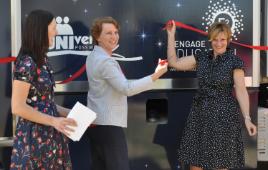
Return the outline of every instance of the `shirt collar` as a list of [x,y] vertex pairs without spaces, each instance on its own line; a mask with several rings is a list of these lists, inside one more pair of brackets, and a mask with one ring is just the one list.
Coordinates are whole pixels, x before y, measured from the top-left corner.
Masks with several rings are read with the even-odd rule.
[[209,59],[213,60],[213,59],[216,61],[223,61],[231,55],[234,55],[234,49],[232,49],[228,47],[224,53],[220,55],[217,56],[216,59],[214,59],[214,55],[213,50],[209,50],[208,54],[209,58]]

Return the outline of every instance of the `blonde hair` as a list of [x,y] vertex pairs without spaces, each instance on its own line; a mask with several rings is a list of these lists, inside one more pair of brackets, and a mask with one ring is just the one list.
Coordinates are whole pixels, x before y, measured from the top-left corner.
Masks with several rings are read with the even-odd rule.
[[213,23],[210,27],[208,31],[208,40],[211,41],[220,33],[223,32],[227,37],[228,44],[231,40],[232,36],[232,32],[230,26],[228,24],[221,22],[215,22],[217,23]]
[[105,23],[110,23],[114,25],[117,29],[118,31],[119,29],[119,25],[118,23],[114,18],[110,17],[100,17],[102,18],[97,18],[94,20],[90,31],[93,38],[93,43],[98,45],[98,41],[97,40],[99,37],[102,31],[102,25]]

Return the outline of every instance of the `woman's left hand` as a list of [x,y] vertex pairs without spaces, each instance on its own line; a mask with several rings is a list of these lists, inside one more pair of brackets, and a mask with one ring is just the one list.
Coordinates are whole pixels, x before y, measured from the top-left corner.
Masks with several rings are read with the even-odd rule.
[[174,20],[173,20],[169,21],[169,22],[166,27],[166,30],[168,35],[174,36],[176,31],[176,25]]
[[154,81],[158,79],[160,77],[165,73],[166,73],[168,68],[167,69],[168,65],[168,62],[165,60],[163,60],[159,59],[158,62],[158,64],[155,70],[155,72],[150,76],[152,76],[152,80]]
[[257,131],[257,129],[255,125],[250,121],[252,120],[245,119],[245,124],[249,135],[252,136],[256,135]]

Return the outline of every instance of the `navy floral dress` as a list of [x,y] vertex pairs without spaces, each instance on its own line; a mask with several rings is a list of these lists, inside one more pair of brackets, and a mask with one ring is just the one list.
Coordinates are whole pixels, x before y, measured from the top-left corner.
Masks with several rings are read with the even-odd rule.
[[[32,122],[19,117],[15,134],[10,167],[11,170],[46,170],[51,169],[55,170],[71,169],[72,167],[69,153],[68,140],[64,135],[52,127]],[[54,93],[53,88],[55,83],[52,74],[52,70],[46,58],[45,64],[39,69],[31,57],[27,55],[22,55],[17,60],[13,72],[14,80],[24,81],[31,84],[26,102],[28,105],[41,112],[53,116],[58,117],[59,115],[56,109],[56,106],[54,102]]]
[[242,123],[240,117],[241,112],[238,102],[232,94],[234,84],[233,75],[234,69],[243,69],[244,65],[243,61],[238,56],[234,55],[232,50],[228,49],[224,54],[220,55],[215,59],[213,59],[212,52],[201,52],[195,55],[195,57],[197,64],[197,75],[199,82],[199,88],[197,93],[193,100],[191,111],[187,120],[184,133],[179,148],[178,159],[184,163],[208,169],[216,168],[217,169],[221,169],[240,168],[244,166],[244,149],[242,137]]

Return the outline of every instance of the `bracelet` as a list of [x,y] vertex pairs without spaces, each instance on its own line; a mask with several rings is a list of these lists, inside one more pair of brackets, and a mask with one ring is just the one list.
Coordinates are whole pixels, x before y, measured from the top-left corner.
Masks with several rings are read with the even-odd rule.
[[244,115],[244,119],[247,120],[251,121],[251,117],[246,115],[245,117]]

